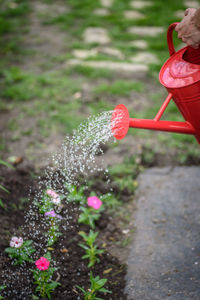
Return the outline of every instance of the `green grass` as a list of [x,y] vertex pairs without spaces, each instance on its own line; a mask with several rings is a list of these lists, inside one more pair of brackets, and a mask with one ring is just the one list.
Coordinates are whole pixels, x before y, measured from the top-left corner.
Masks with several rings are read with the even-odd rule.
[[[99,69],[83,66],[74,66],[66,67],[65,62],[73,57],[71,51],[75,49],[90,49],[98,46],[84,43],[83,32],[88,27],[103,27],[107,30],[111,39],[110,47],[115,47],[121,51],[124,56],[124,61],[130,61],[130,58],[140,50],[130,45],[130,42],[141,38],[128,32],[128,28],[136,25],[146,26],[150,25],[164,27],[165,32],[157,37],[143,37],[148,43],[148,50],[157,55],[161,63],[150,65],[149,75],[152,79],[152,87],[155,83],[155,90],[157,89],[158,75],[161,65],[169,57],[166,39],[166,30],[171,22],[180,21],[174,16],[175,10],[184,9],[183,0],[174,1],[170,0],[166,4],[163,0],[152,0],[153,6],[138,10],[145,14],[145,19],[137,20],[126,20],[123,12],[130,9],[130,0],[114,0],[113,5],[109,10],[110,16],[94,16],[93,10],[100,7],[100,1],[86,0],[69,0],[65,3],[71,9],[57,17],[48,17],[48,12],[38,17],[48,28],[48,24],[53,24],[66,33],[66,52],[40,62],[43,72],[39,74],[31,69],[27,72],[21,70],[20,63],[24,57],[32,59],[36,53],[31,49],[23,49],[23,37],[29,26],[29,15],[31,11],[30,0],[16,0],[10,1],[0,0],[0,32],[1,36],[0,65],[0,110],[5,111],[11,111],[15,108],[20,109],[17,119],[8,121],[8,128],[11,132],[13,142],[25,136],[32,136],[32,128],[20,128],[20,118],[34,118],[41,136],[47,137],[52,131],[59,131],[69,134],[78,126],[81,121],[91,114],[96,114],[103,111],[112,109],[119,103],[114,103],[115,96],[129,97],[132,91],[140,93],[149,93],[143,81],[134,81],[128,74],[122,75],[106,69]],[[193,136],[161,133],[156,136],[158,143],[179,152],[179,159],[182,163],[192,156],[191,152],[194,150],[193,158],[200,154],[196,149],[197,144]],[[134,111],[134,117],[153,118],[164,100],[163,95],[151,90],[148,95],[150,105],[144,106],[143,110]],[[168,120],[182,121],[183,118],[172,101],[166,110],[163,119]],[[129,129],[129,138],[139,137],[148,141],[156,134],[149,131]],[[98,54],[97,58],[93,57],[89,60],[114,60],[104,54]],[[6,141],[1,139],[0,149],[6,150]],[[174,42],[176,47],[180,42],[174,33]],[[80,92],[81,96],[78,100],[75,96],[76,92]],[[42,0],[51,6],[52,0]],[[123,179],[119,178],[119,183],[123,189]],[[154,158],[146,156],[145,160],[149,161]],[[84,95],[84,89],[85,85],[89,87]],[[121,170],[122,174],[126,174],[125,168]],[[183,155],[184,149],[188,153]],[[131,184],[128,178],[127,185]]]
[[107,94],[111,95],[128,96],[132,92],[130,91],[135,91],[140,92],[144,91],[144,85],[142,82],[122,80],[117,80],[112,83],[105,83],[101,84],[94,88],[93,92],[96,94],[106,93]]
[[104,78],[108,79],[112,77],[112,71],[103,68],[97,69],[91,67],[78,65],[71,68],[71,72],[77,73],[82,75],[90,79],[93,79]]
[[1,45],[0,54],[5,55],[15,54],[19,52],[21,48],[20,42],[22,41],[22,36],[25,31],[26,33],[26,26],[28,21],[27,16],[30,10],[29,5],[29,0],[19,0],[13,1],[1,0],[0,5],[0,41]]
[[109,175],[110,173],[112,179],[116,182],[119,188],[120,192],[122,192],[126,189],[129,193],[134,193],[137,187],[137,184],[135,180],[140,170],[140,166],[136,163],[135,156],[131,156],[133,157],[125,157],[123,163],[119,164],[117,164],[109,168]]

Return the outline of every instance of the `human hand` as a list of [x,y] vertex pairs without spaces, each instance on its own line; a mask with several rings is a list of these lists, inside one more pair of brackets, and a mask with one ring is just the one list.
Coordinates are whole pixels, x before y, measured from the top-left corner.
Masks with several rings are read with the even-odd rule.
[[182,20],[175,28],[175,29],[178,33],[178,37],[185,43],[189,46],[190,46],[196,49],[199,47],[200,43],[200,25],[199,27],[200,19],[200,9],[191,8],[187,8],[189,9],[186,9],[184,18]]

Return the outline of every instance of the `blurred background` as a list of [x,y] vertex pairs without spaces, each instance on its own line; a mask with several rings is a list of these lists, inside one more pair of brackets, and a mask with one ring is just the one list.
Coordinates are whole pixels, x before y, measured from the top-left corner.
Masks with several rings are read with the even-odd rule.
[[[167,93],[158,80],[159,70],[169,56],[166,39],[167,28],[171,23],[180,21],[184,14],[185,9],[189,7],[199,7],[199,1],[170,0],[166,1],[158,0],[145,1],[125,0],[0,0],[0,159],[16,164],[23,160],[29,161],[39,168],[45,166],[49,154],[57,150],[66,135],[70,135],[77,126],[91,115],[97,114],[107,110],[112,110],[117,104],[122,103],[128,107],[131,117],[153,118],[164,100]],[[121,163],[134,156],[135,163],[144,166],[183,165],[200,163],[200,152],[199,147],[194,137],[185,135],[130,129],[127,137],[123,140],[105,147],[105,160],[107,164]],[[173,103],[170,104],[162,119],[182,121],[182,117]],[[184,46],[174,33],[174,42],[177,49]]]

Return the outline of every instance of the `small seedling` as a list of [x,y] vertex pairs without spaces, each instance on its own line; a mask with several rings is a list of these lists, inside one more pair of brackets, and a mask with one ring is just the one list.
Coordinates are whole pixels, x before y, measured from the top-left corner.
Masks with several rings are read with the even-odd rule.
[[87,201],[88,207],[85,207],[81,206],[80,209],[82,212],[79,217],[78,221],[79,223],[83,223],[90,226],[93,230],[95,227],[95,221],[99,219],[101,215],[100,214],[104,209],[102,205],[102,202],[98,197],[94,196],[90,196],[92,197],[88,197]]
[[80,209],[82,212],[79,216],[78,221],[79,223],[83,223],[90,226],[93,230],[95,227],[95,221],[96,221],[100,218],[100,214],[99,212],[95,212],[94,209],[81,206]]
[[[0,288],[0,292],[6,288],[6,286],[5,285],[1,285]],[[0,300],[2,299],[6,299],[4,297],[0,295]]]
[[35,250],[32,246],[32,240],[22,241],[24,240],[20,237],[12,237],[11,241],[10,242],[10,247],[6,248],[4,252],[8,253],[10,258],[14,259],[14,265],[24,263],[25,261],[29,262],[33,262],[34,261],[30,258],[31,254],[35,252]]
[[112,292],[104,288],[103,287],[107,281],[107,279],[100,279],[100,277],[99,276],[93,277],[93,275],[91,271],[90,274],[90,279],[91,285],[90,287],[87,291],[82,288],[83,287],[77,286],[83,293],[84,295],[84,300],[103,300],[103,298],[96,297],[97,292],[106,293],[112,293]]
[[[34,270],[30,270],[33,272],[33,276],[35,280],[34,282],[37,286],[35,290],[43,298],[47,296],[49,300],[50,298],[51,300],[51,294],[56,287],[61,285],[60,283],[52,280],[53,273],[58,269],[54,267],[49,267],[50,265],[51,256],[49,252],[43,257],[39,257],[41,258],[35,262],[36,268],[38,269]],[[37,296],[33,296],[36,297],[33,299],[37,299]]]
[[119,207],[122,203],[117,199],[113,193],[107,193],[105,194],[100,197],[103,202],[104,202],[106,207],[112,210],[116,209],[116,207]]
[[83,186],[82,186],[78,189],[79,188],[75,185],[69,184],[67,184],[66,187],[69,193],[67,196],[67,200],[70,202],[74,202],[72,201],[79,203],[77,204],[81,204],[86,203],[86,198],[84,194],[85,187]]
[[97,245],[94,245],[96,239],[98,235],[98,232],[93,232],[91,229],[88,235],[85,232],[81,231],[79,233],[80,236],[84,239],[85,243],[85,244],[80,243],[79,246],[83,248],[85,250],[86,254],[81,257],[84,259],[89,259],[89,262],[88,267],[90,267],[94,266],[95,263],[100,261],[100,259],[96,256],[99,255],[100,255],[105,252],[104,251],[103,249],[97,249]]

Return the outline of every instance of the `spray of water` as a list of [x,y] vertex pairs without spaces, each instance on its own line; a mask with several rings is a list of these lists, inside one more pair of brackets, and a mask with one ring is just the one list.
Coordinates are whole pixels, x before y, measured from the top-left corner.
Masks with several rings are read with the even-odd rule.
[[[30,195],[34,193],[34,199],[31,203],[27,213],[26,212],[24,225],[22,229],[24,240],[29,239],[33,240],[36,251],[33,256],[33,259],[37,259],[44,254],[44,249],[47,249],[47,238],[43,233],[48,231],[48,221],[38,211],[38,207],[35,203],[40,202],[43,196],[44,190],[51,189],[55,191],[59,194],[66,194],[65,184],[79,185],[78,177],[86,178],[97,172],[103,171],[102,164],[96,163],[96,155],[103,154],[102,145],[106,143],[110,140],[114,141],[113,133],[112,131],[113,123],[110,122],[113,111],[104,112],[94,117],[91,117],[86,121],[80,125],[78,129],[74,131],[72,136],[66,137],[60,148],[52,157],[49,162],[49,165],[46,169],[43,176],[38,178],[37,191],[30,191]],[[4,282],[7,286],[7,293],[5,297],[12,297],[12,299],[27,299],[32,293],[31,283],[32,279],[31,274],[26,265],[24,264],[17,268],[17,271],[13,271],[12,267],[8,268],[3,274]],[[70,216],[67,210],[63,211],[62,208],[58,208],[57,213],[62,212],[63,219],[55,221],[59,224],[62,223],[63,228],[67,229],[70,224]],[[18,291],[17,287],[22,275],[26,277],[26,281],[23,290]],[[118,116],[114,122],[118,122],[122,116],[119,112]],[[108,171],[104,169],[105,173]],[[12,280],[12,283],[8,284]]]

